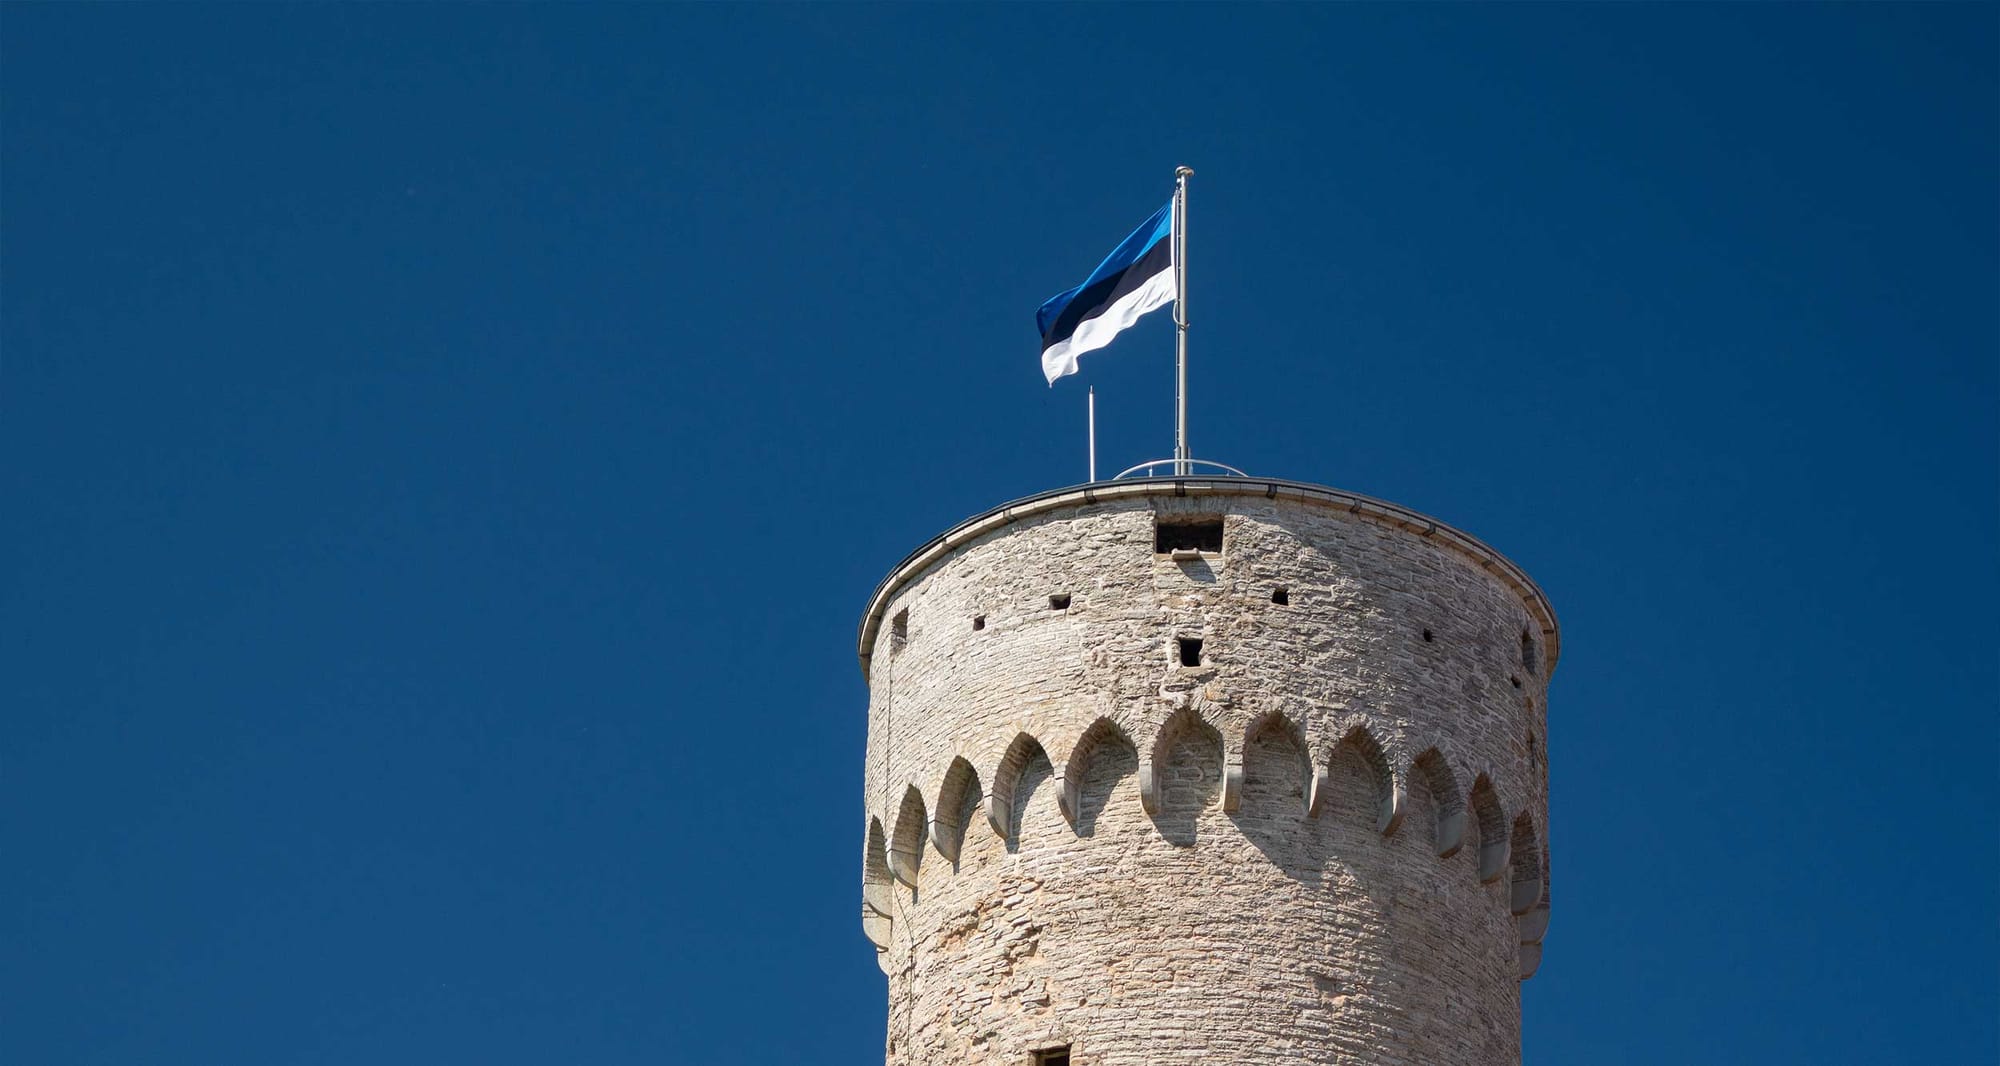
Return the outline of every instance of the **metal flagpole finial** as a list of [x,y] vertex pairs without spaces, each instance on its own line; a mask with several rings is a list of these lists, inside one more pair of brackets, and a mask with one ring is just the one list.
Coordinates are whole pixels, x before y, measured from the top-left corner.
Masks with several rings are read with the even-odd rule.
[[1176,178],[1182,178],[1192,176],[1195,172],[1189,167],[1183,165],[1176,168]]

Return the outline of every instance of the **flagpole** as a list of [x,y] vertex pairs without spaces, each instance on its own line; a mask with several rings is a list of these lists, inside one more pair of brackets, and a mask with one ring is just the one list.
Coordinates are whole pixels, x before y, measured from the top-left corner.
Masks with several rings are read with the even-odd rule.
[[1088,482],[1096,482],[1096,451],[1094,385],[1088,391],[1088,413],[1087,417],[1088,433]]
[[1172,226],[1173,254],[1176,289],[1174,316],[1176,331],[1176,419],[1175,470],[1177,475],[1185,476],[1190,473],[1190,453],[1187,441],[1186,416],[1186,349],[1188,321],[1186,311],[1187,288],[1186,271],[1187,180],[1194,172],[1187,166],[1178,166],[1176,172],[1175,207]]

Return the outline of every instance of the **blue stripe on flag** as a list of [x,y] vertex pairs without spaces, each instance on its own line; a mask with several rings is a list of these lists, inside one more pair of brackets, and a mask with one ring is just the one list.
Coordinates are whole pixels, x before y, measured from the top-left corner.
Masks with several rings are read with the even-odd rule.
[[[1172,201],[1168,202],[1121,243],[1089,276],[1084,283],[1047,300],[1037,312],[1037,322],[1045,348],[1067,337],[1089,311],[1108,301],[1102,297],[1116,288],[1119,277],[1136,264],[1152,249],[1170,236],[1172,223]],[[1076,315],[1063,315],[1087,290],[1098,299],[1086,299]]]

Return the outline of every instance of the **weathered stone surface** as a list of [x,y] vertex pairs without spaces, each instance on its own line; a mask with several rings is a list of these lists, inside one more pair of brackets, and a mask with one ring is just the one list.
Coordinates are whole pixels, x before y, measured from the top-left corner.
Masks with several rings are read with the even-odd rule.
[[[1519,980],[1534,972],[1547,919],[1545,693],[1557,640],[1554,619],[1526,576],[1471,538],[1376,501],[1255,482],[1192,483],[1042,500],[966,526],[891,576],[872,606],[862,645],[871,692],[865,788],[864,921],[890,979],[889,1064],[1028,1063],[1034,1049],[1069,1044],[1078,1066],[1148,1066],[1162,1062],[1487,1064],[1519,1062]],[[1224,516],[1225,548],[1188,560],[1153,553],[1155,517]],[[1199,666],[1182,665],[1179,638],[1202,640]]]

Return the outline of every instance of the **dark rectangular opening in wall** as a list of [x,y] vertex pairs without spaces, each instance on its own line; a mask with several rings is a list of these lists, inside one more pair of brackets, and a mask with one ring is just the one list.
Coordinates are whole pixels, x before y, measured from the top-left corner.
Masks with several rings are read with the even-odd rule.
[[1177,645],[1179,662],[1182,667],[1197,667],[1201,665],[1201,657],[1203,641],[1198,638],[1177,638]]
[[986,615],[978,615],[973,617],[972,622],[972,627],[974,631],[979,631],[984,629],[986,624]]
[[1184,519],[1156,518],[1155,554],[1169,554],[1178,549],[1195,550],[1211,553],[1221,553],[1223,549],[1223,519],[1219,516],[1210,518]]
[[1034,1066],[1070,1066],[1071,1059],[1069,1046],[1065,1046],[1060,1048],[1046,1049],[1035,1052]]
[[1271,601],[1277,605],[1289,605],[1289,596],[1287,588],[1281,586],[1274,589],[1271,595]]
[[1061,611],[1069,609],[1071,602],[1071,596],[1068,594],[1057,594],[1049,596],[1049,605],[1051,609]]

